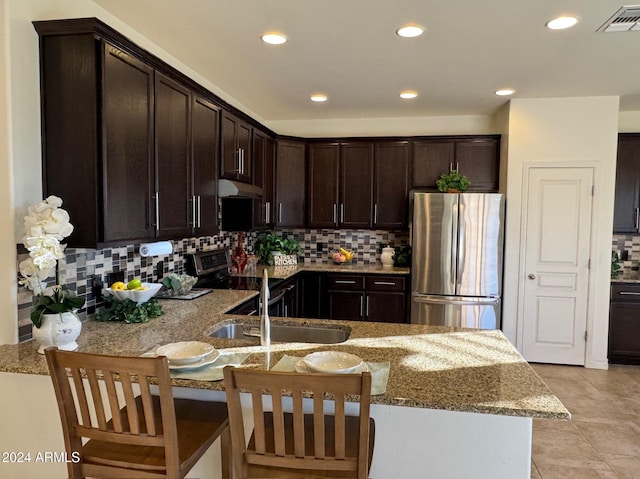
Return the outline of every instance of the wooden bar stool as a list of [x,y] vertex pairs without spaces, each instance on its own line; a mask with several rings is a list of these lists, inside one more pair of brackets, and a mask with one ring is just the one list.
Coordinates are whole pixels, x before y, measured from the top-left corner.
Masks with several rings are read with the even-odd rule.
[[[307,374],[280,372],[268,372],[227,366],[223,371],[228,404],[233,478],[318,478],[322,477],[366,479],[372,459],[375,431],[374,421],[370,417],[371,375],[367,372],[360,375],[340,374]],[[245,439],[244,427],[240,397],[241,390],[251,394],[254,425],[254,429],[248,444]],[[345,416],[346,395],[359,395],[359,416]],[[333,395],[336,414],[328,415],[323,412],[325,393]],[[285,391],[292,392],[293,412],[283,412],[282,397]],[[303,395],[309,398],[309,393],[313,398],[313,414],[303,414]],[[263,406],[263,395],[271,396],[272,410],[267,412]]]
[[[228,415],[225,403],[173,398],[167,357],[124,357],[60,351],[55,348],[47,348],[45,353],[58,402],[67,454],[69,458],[79,460],[68,463],[68,474],[71,479],[90,478],[161,478],[174,479],[183,478],[216,439],[228,430]],[[158,383],[158,395],[152,395],[149,388],[153,378]],[[100,379],[104,380],[105,398],[100,389]],[[140,393],[134,394],[134,382],[139,385]],[[116,382],[121,383],[122,393],[118,394]],[[83,438],[89,439],[84,445]]]

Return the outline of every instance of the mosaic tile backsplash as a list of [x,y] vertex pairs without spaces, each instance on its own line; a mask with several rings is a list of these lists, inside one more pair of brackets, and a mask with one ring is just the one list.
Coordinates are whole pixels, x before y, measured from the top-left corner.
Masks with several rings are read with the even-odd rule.
[[612,251],[616,251],[621,259],[620,265],[628,275],[631,271],[637,272],[640,264],[640,235],[613,235],[612,244]]
[[[60,284],[86,298],[85,306],[77,313],[82,320],[92,315],[102,304],[95,293],[100,291],[104,285],[108,285],[108,274],[115,272],[123,272],[126,281],[138,277],[147,282],[158,282],[167,272],[183,273],[185,266],[185,255],[220,248],[229,248],[237,246],[238,234],[223,232],[217,236],[185,239],[173,242],[173,254],[155,257],[140,257],[138,244],[100,250],[86,249],[67,249],[65,257],[58,262]],[[408,244],[408,231],[358,230],[320,230],[296,229],[294,230],[276,230],[279,235],[295,238],[299,241],[304,262],[329,262],[329,252],[340,246],[355,251],[353,262],[365,264],[374,263],[379,260],[382,248],[387,245],[399,246]],[[33,296],[31,291],[23,287],[19,287],[18,296],[18,314],[19,340],[23,341],[31,338],[31,323],[29,317]],[[254,253],[254,245],[261,232],[244,233],[243,247],[248,254]],[[27,255],[18,255],[19,262]],[[50,284],[54,284],[55,280],[51,277]]]

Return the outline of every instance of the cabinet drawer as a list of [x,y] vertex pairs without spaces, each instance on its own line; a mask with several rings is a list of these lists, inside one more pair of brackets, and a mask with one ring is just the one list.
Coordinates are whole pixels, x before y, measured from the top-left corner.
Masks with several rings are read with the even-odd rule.
[[403,292],[405,289],[405,279],[403,276],[391,275],[381,275],[377,276],[369,276],[365,277],[366,291],[394,291]]
[[364,290],[364,276],[360,275],[344,274],[332,274],[328,276],[328,290],[351,291],[360,291]]
[[616,302],[635,302],[640,303],[640,284],[636,283],[616,283],[611,285],[611,301]]

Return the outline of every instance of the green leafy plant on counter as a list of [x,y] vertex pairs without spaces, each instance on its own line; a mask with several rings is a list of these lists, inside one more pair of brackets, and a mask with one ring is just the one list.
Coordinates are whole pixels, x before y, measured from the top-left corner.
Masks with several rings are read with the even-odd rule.
[[440,192],[448,192],[453,191],[458,192],[462,192],[466,191],[469,187],[470,183],[466,176],[459,174],[457,170],[451,170],[448,174],[444,173],[441,176],[436,182],[437,187]]
[[113,321],[129,323],[146,323],[151,319],[159,316],[163,314],[162,307],[155,297],[142,304],[138,305],[136,302],[129,299],[119,300],[112,296],[105,297],[105,306],[100,308],[96,313],[95,319],[102,322]]
[[393,249],[395,250],[393,258],[394,262],[394,266],[403,267],[409,267],[411,264],[411,246],[397,246]]
[[286,255],[299,255],[300,251],[299,242],[292,238],[288,238],[272,233],[263,233],[258,238],[255,249],[256,253],[260,258],[261,262],[271,265],[274,263],[272,252],[279,252]]
[[614,251],[612,251],[611,260],[611,279],[616,279],[618,274],[619,274],[621,267],[619,263],[620,259],[618,253]]

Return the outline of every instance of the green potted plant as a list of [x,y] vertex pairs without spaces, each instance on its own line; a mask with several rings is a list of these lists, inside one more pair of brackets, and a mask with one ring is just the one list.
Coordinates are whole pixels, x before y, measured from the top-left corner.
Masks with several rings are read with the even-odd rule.
[[275,233],[263,233],[258,238],[255,248],[256,253],[264,264],[274,265],[273,253],[280,253],[286,255],[299,255],[300,249],[299,242],[293,238],[288,238],[278,235]]
[[466,176],[459,174],[457,170],[451,170],[448,174],[444,173],[441,176],[436,182],[437,187],[440,192],[463,192],[467,190],[469,186],[469,181]]

